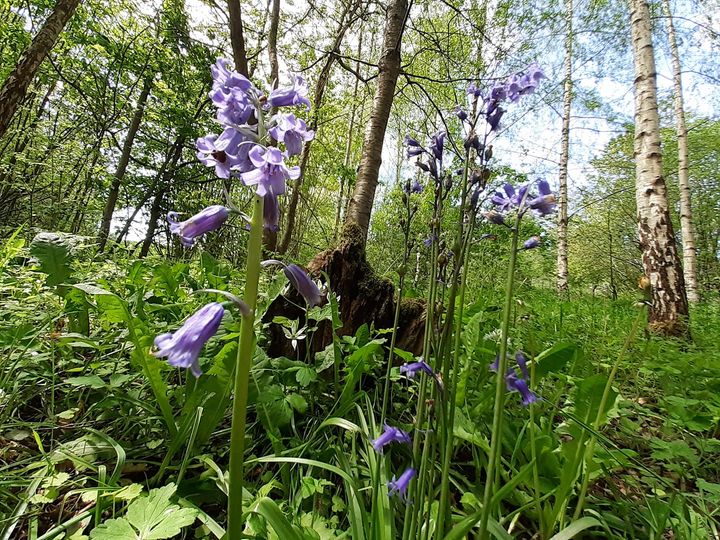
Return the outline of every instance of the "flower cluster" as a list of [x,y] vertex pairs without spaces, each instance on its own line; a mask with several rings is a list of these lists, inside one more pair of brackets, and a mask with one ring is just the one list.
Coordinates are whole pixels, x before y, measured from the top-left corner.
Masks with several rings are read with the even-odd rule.
[[418,159],[415,164],[422,170],[430,174],[435,181],[439,181],[442,177],[442,173],[444,146],[446,135],[445,131],[439,131],[430,137],[431,138],[427,147],[422,146],[417,140],[406,134],[404,144],[407,148],[407,159],[418,156],[426,158],[424,159]]
[[[286,193],[286,180],[299,178],[300,167],[287,167],[284,159],[301,153],[303,144],[313,138],[314,132],[307,129],[307,124],[292,113],[277,113],[266,121],[266,113],[272,108],[288,107],[303,105],[309,110],[308,89],[303,77],[295,76],[293,86],[273,90],[267,98],[244,76],[228,68],[228,60],[220,59],[211,67],[213,83],[209,98],[217,109],[216,118],[223,128],[219,135],[211,134],[196,140],[197,157],[205,166],[214,167],[216,175],[221,178],[237,178],[246,186],[254,187],[256,195],[263,197],[264,205],[263,219],[265,227],[276,229],[279,217],[278,196]],[[202,373],[198,360],[200,352],[209,339],[218,331],[224,312],[223,306],[215,301],[199,309],[175,332],[160,335],[155,339],[153,355],[167,358],[171,365],[190,369],[197,378]],[[222,227],[231,211],[223,205],[212,205],[184,221],[179,221],[177,212],[169,212],[167,217],[171,233],[178,235],[184,247],[192,247],[204,234]],[[303,269],[293,264],[286,265],[277,261],[268,261],[269,264],[281,264],[290,283],[305,299],[310,308],[322,301],[320,290]],[[242,315],[249,315],[250,311],[246,305]]]
[[[488,222],[498,225],[508,226],[505,220],[505,215],[512,210],[516,210],[520,219],[529,209],[539,217],[544,217],[554,212],[556,208],[556,200],[548,182],[543,179],[539,179],[534,182],[528,182],[521,185],[517,188],[506,182],[500,190],[496,191],[490,200],[494,208],[489,211],[483,212],[483,215]],[[540,237],[534,236],[524,242],[521,249],[527,250],[537,248],[541,242]],[[537,184],[537,194],[532,192],[533,184]]]
[[[299,179],[300,167],[287,167],[285,159],[301,153],[303,144],[314,137],[314,132],[307,129],[307,124],[292,113],[279,112],[266,121],[266,114],[271,108],[288,107],[304,104],[309,110],[308,89],[303,78],[296,75],[293,86],[275,89],[267,97],[244,76],[228,68],[228,61],[221,58],[211,68],[213,83],[209,96],[216,109],[216,119],[223,128],[221,133],[198,138],[196,142],[197,156],[201,163],[209,167],[214,167],[216,175],[221,178],[238,178],[246,186],[254,186],[256,194],[263,197],[265,204],[264,221],[265,227],[276,230],[279,218],[279,205],[276,197],[285,193],[287,180]],[[196,238],[221,225],[209,229],[187,228],[181,236],[184,245],[192,246]],[[175,213],[168,215],[172,232],[180,234],[180,230],[172,221],[177,221]],[[278,148],[280,144],[284,145],[285,152]],[[207,209],[188,221],[198,218]]]
[[[508,367],[505,375],[506,387],[509,392],[517,392],[521,395],[522,403],[525,406],[535,402],[539,399],[537,395],[529,389],[528,382],[529,378],[529,373],[527,367],[527,360],[523,353],[518,351],[515,356],[517,366],[520,370],[520,374],[514,367]],[[499,356],[497,356],[492,364],[490,364],[489,369],[494,372],[498,372],[499,362]]]
[[489,91],[483,91],[474,81],[468,86],[467,93],[476,116],[472,117],[466,111],[459,107],[455,108],[455,114],[462,122],[467,123],[470,129],[470,134],[466,140],[466,147],[475,147],[478,152],[482,151],[482,146],[476,134],[475,129],[478,119],[483,118],[487,126],[487,131],[492,132],[498,131],[501,119],[506,110],[501,106],[504,102],[514,103],[518,102],[521,96],[531,94],[535,91],[541,79],[545,77],[542,71],[537,64],[533,64],[525,70],[510,76],[502,83],[495,84]]
[[517,190],[509,183],[504,184],[501,191],[497,190],[490,200],[499,213],[506,213],[512,209],[516,209],[520,212],[524,212],[529,209],[534,211],[538,215],[544,217],[554,212],[556,207],[556,200],[548,182],[542,178],[537,180],[538,195],[533,195],[528,192],[532,186],[532,182],[522,184]]

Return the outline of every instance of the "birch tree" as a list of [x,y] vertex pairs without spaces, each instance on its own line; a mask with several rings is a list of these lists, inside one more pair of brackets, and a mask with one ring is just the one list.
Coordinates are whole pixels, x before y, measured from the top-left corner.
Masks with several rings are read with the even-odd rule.
[[668,335],[684,335],[687,330],[688,306],[683,277],[683,271],[678,254],[668,207],[667,192],[662,169],[662,156],[656,85],[656,73],[649,8],[646,0],[630,0],[631,27],[635,73],[635,123],[634,150],[636,178],[636,197],[639,239],[644,272],[649,281],[652,303],[649,312],[649,325],[655,331]]
[[572,69],[573,21],[573,0],[565,0],[565,6],[566,28],[564,65],[565,73],[564,89],[560,164],[559,171],[559,205],[557,263],[557,288],[560,293],[568,292],[568,248],[567,244],[568,210],[568,191],[567,187],[568,175],[569,148],[570,130],[570,120],[573,88]]
[[680,198],[680,219],[683,255],[683,269],[688,300],[692,302],[699,302],[697,274],[697,261],[695,235],[692,215],[691,192],[689,178],[688,141],[685,117],[681,75],[681,67],[677,44],[676,34],[669,0],[663,0],[662,4],[667,23],[667,32],[671,55],[673,75],[673,91],[676,127],[678,146],[678,179]]

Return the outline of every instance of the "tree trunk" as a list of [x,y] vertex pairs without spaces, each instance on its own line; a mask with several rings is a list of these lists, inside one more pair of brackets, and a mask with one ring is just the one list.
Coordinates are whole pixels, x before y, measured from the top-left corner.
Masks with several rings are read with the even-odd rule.
[[248,78],[249,75],[246,48],[244,36],[244,30],[240,0],[227,0],[229,19],[231,46],[232,46],[234,63],[237,71]]
[[[333,233],[333,240],[337,240],[339,230],[342,211],[344,205],[345,181],[348,174],[352,152],[353,137],[355,129],[357,100],[359,84],[359,80],[356,76],[354,84],[351,111],[348,128],[348,135],[345,150],[343,164],[343,170],[340,182],[340,187],[338,195],[334,228]],[[361,27],[358,43],[355,68],[356,72],[360,73],[360,59],[362,55],[363,35],[363,31]]]
[[[310,130],[317,130],[320,109],[322,105],[325,90],[336,58],[339,53],[345,34],[354,20],[353,15],[355,11],[359,6],[359,1],[346,5],[341,16],[334,42],[321,71],[315,86],[313,102],[313,111],[309,126]],[[300,176],[294,184],[289,204],[288,204],[284,231],[277,251],[282,254],[286,252],[290,243],[294,229],[297,206],[299,199],[300,189],[309,161],[312,140],[305,142],[300,161]]]
[[154,72],[151,71],[146,77],[124,142],[120,159],[118,166],[113,178],[107,200],[103,212],[98,239],[99,244],[98,251],[102,252],[105,248],[110,231],[112,216],[115,209],[120,188],[128,166],[134,141],[144,114],[146,104],[151,91],[154,80]]
[[650,283],[652,303],[649,313],[650,329],[666,335],[686,335],[688,306],[683,277],[683,273],[673,233],[662,170],[662,156],[656,90],[656,72],[649,10],[646,0],[630,0],[632,37],[635,68],[635,126],[634,155],[636,163],[636,194],[639,240],[644,271]]
[[[315,256],[307,268],[314,277],[328,276],[328,282],[340,300],[340,315],[344,326],[336,331],[338,335],[353,335],[362,324],[374,324],[377,329],[392,326],[395,307],[395,291],[392,283],[377,276],[367,261],[365,248],[368,232],[370,215],[377,185],[384,136],[394,95],[395,87],[400,71],[400,45],[408,9],[408,0],[394,0],[388,5],[376,93],[370,118],[364,139],[360,168],[354,194],[346,218],[342,234],[338,245]],[[397,346],[418,355],[422,348],[422,339],[426,322],[424,302],[405,298],[402,302]],[[270,356],[292,354],[288,349],[288,342],[278,324],[269,324],[270,344],[267,351]],[[293,305],[298,301],[291,296],[289,300],[279,295],[270,305],[263,320],[269,323],[277,313],[293,318]],[[329,325],[321,324],[312,343],[313,350],[320,350],[330,343],[335,330]]]
[[567,240],[568,218],[568,170],[571,110],[573,85],[572,76],[573,15],[573,0],[565,0],[566,18],[565,56],[564,64],[565,70],[561,148],[559,175],[559,202],[557,262],[557,288],[560,293],[566,293],[568,289],[568,251]]
[[359,169],[354,190],[349,206],[345,223],[356,223],[364,240],[367,240],[371,212],[378,181],[384,137],[394,97],[395,88],[401,65],[401,41],[408,9],[408,0],[393,0],[388,7],[381,56],[379,62],[379,73],[373,107],[365,133]]
[[692,302],[699,302],[697,275],[697,262],[694,226],[692,218],[691,191],[689,177],[688,144],[681,76],[681,67],[674,25],[669,0],[663,0],[662,4],[664,13],[667,19],[667,29],[673,69],[674,102],[678,149],[678,179],[680,198],[680,218],[683,254],[683,268],[688,300]]
[[[154,238],[157,226],[157,222],[160,217],[163,199],[170,188],[176,171],[177,165],[181,157],[186,138],[183,134],[176,138],[170,161],[164,168],[160,182],[155,194],[151,208],[146,236],[143,242],[140,253],[140,257],[144,257],[148,254]],[[202,105],[198,112],[202,109]]]
[[5,134],[13,117],[26,94],[28,88],[42,62],[56,42],[59,35],[79,4],[79,0],[58,0],[53,11],[37,34],[24,54],[6,80],[0,90],[0,139]]

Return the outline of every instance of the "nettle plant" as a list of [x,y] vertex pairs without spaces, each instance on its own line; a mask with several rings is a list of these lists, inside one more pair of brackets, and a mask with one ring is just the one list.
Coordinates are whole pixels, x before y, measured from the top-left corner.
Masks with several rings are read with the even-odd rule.
[[[222,134],[206,136],[197,140],[198,160],[214,169],[218,177],[237,179],[254,192],[252,216],[246,216],[231,206],[213,205],[182,222],[174,211],[167,216],[171,231],[178,236],[184,246],[191,247],[205,234],[221,227],[233,211],[248,223],[249,232],[244,299],[240,299],[225,293],[242,315],[235,374],[228,489],[228,538],[241,538],[243,529],[243,479],[247,398],[251,364],[255,345],[254,325],[261,268],[268,265],[282,265],[289,281],[311,307],[320,302],[321,292],[305,271],[296,265],[274,260],[261,262],[263,228],[277,230],[279,215],[278,197],[286,193],[287,180],[298,179],[300,167],[286,165],[286,159],[301,153],[304,142],[313,138],[314,133],[308,130],[305,122],[290,112],[283,112],[290,107],[304,106],[308,111],[310,107],[305,80],[295,76],[293,86],[279,88],[265,94],[243,75],[229,69],[227,60],[220,59],[211,67],[213,82],[210,98],[217,109],[217,120],[223,127]],[[226,309],[220,302],[211,302],[199,309],[177,331],[156,336],[154,355],[166,358],[171,365],[189,369],[196,378],[203,375],[198,358],[204,344],[217,332]],[[282,111],[270,115],[273,110]]]

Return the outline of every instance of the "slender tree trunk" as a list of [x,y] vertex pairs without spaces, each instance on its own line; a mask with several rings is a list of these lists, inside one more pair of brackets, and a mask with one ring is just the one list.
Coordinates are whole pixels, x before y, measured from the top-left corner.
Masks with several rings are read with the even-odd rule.
[[147,101],[151,91],[154,80],[154,72],[151,71],[145,78],[141,92],[124,142],[120,159],[110,187],[110,191],[104,208],[98,238],[98,251],[102,252],[105,248],[110,231],[112,216],[115,209],[121,185],[125,175],[129,162],[134,141],[144,114]]
[[244,27],[242,19],[242,14],[240,0],[227,0],[229,19],[231,46],[232,46],[234,63],[237,71],[247,77],[249,75],[245,40],[244,37]]
[[279,67],[278,58],[277,39],[280,16],[280,0],[272,0],[272,6],[269,32],[268,35],[268,50],[270,67],[271,71],[270,76],[270,83],[273,89],[278,88],[279,78]]
[[563,103],[562,133],[559,177],[559,206],[557,262],[557,288],[560,293],[566,293],[568,289],[568,251],[567,240],[568,218],[568,170],[571,110],[573,86],[572,73],[573,18],[573,0],[565,0],[566,18],[565,56],[564,64],[565,72]]
[[696,245],[694,227],[692,216],[691,193],[689,175],[688,142],[684,108],[681,74],[681,67],[675,30],[669,0],[662,0],[663,10],[667,20],[667,30],[673,69],[674,102],[678,149],[678,179],[680,198],[680,218],[683,254],[683,268],[688,300],[692,302],[699,302],[697,274],[697,264]]
[[[186,138],[183,134],[176,139],[169,162],[165,167],[154,197],[150,212],[147,232],[141,248],[140,257],[144,257],[148,254],[154,238],[158,220],[160,217],[162,209],[162,203],[165,196],[170,189],[177,167],[177,165],[181,157]],[[202,105],[197,114],[202,110]]]
[[[333,239],[337,240],[339,230],[342,211],[344,205],[345,181],[348,174],[352,152],[352,145],[355,128],[357,100],[359,85],[359,80],[356,76],[354,83],[351,112],[349,121],[348,132],[343,162],[343,172],[341,178],[336,210],[335,222],[333,235]],[[355,68],[356,72],[360,73],[360,64],[359,60],[362,54],[363,35],[364,33],[361,27],[358,43]]]
[[[353,21],[353,14],[360,4],[356,2],[352,4],[347,4],[341,16],[334,42],[321,71],[314,89],[313,110],[309,128],[313,130],[317,130],[320,109],[322,105],[325,90],[336,58],[339,53],[345,35]],[[285,226],[278,250],[281,254],[287,251],[294,231],[295,221],[301,186],[309,161],[312,140],[306,142],[303,148],[300,161],[300,176],[294,184],[287,210]]]
[[649,322],[652,330],[668,335],[684,335],[687,331],[688,304],[684,284],[683,273],[673,233],[662,170],[662,156],[656,90],[656,72],[649,10],[647,0],[630,0],[632,37],[635,68],[635,129],[634,152],[636,164],[636,196],[639,238],[643,267],[651,286],[652,304],[649,313]]
[[5,81],[0,91],[0,139],[5,134],[13,117],[25,96],[28,88],[42,62],[55,44],[60,33],[78,6],[80,0],[58,0],[53,11],[33,40],[14,69]]
[[353,195],[351,199],[345,221],[346,225],[353,223],[358,226],[363,244],[367,239],[371,212],[378,181],[384,137],[394,97],[395,88],[401,65],[401,41],[408,9],[408,0],[394,0],[388,4],[383,42],[383,46],[379,63],[379,73],[373,107],[365,133],[359,169]]

